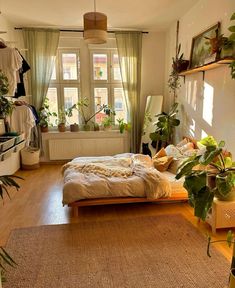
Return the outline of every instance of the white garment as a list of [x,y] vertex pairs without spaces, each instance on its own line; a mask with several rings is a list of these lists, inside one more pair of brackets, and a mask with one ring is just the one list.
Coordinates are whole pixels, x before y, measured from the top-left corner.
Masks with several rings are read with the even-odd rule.
[[20,106],[15,106],[11,115],[8,120],[10,127],[11,132],[13,132],[24,133],[25,135],[26,142],[26,146],[29,146],[31,134],[31,129],[36,125],[35,122],[35,118],[32,111],[28,106],[24,105]]
[[13,48],[7,47],[3,48],[0,48],[0,71],[1,69],[6,76],[7,76],[9,84],[9,91],[7,95],[4,96],[14,96],[16,90],[19,77],[18,75],[18,71],[22,66],[22,62],[23,60],[21,56],[17,50]]

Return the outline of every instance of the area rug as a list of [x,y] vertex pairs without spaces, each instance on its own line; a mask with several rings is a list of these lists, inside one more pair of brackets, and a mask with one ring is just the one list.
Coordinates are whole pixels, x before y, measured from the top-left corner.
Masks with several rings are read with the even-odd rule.
[[199,233],[195,227],[180,215],[161,215],[150,217],[143,217],[131,219],[99,222],[45,226],[13,230],[7,245],[7,250],[14,258],[18,265],[16,269],[8,269],[8,281],[4,286],[4,288],[104,288],[183,288],[222,288],[227,285],[229,272],[229,263],[217,250],[212,249],[212,259],[206,255],[207,240]]

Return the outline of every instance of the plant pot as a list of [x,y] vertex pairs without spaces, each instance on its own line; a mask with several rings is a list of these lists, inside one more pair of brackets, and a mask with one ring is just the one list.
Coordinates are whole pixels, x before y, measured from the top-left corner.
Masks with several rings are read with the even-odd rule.
[[61,132],[65,132],[66,131],[66,127],[65,123],[60,123],[58,126],[58,131]]
[[83,130],[86,131],[90,131],[90,125],[88,124],[84,124],[83,126]]
[[234,201],[235,199],[235,188],[234,188],[225,196],[218,194],[216,194],[216,197],[219,199],[217,200],[224,201]]
[[189,60],[181,60],[177,62],[176,65],[175,64],[173,68],[179,73],[185,70],[187,70],[187,69],[189,65]]
[[108,131],[112,130],[112,126],[104,126],[104,131]]
[[229,288],[235,288],[235,269],[231,269],[230,273]]
[[70,131],[73,132],[78,132],[79,130],[79,125],[77,124],[71,124],[70,127]]
[[99,131],[100,129],[99,125],[94,125],[94,131]]
[[40,126],[41,132],[43,132],[44,133],[49,131],[49,130],[48,126]]

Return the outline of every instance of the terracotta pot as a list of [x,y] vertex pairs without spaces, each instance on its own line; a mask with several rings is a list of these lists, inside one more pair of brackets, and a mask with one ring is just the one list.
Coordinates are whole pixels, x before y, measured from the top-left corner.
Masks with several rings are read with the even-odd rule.
[[76,124],[71,124],[70,127],[70,131],[73,132],[78,132],[79,130],[79,125],[75,123]]
[[48,126],[40,126],[41,132],[43,132],[44,133],[49,131],[49,130]]
[[65,132],[66,131],[66,127],[65,123],[60,123],[58,126],[58,131],[61,132]]

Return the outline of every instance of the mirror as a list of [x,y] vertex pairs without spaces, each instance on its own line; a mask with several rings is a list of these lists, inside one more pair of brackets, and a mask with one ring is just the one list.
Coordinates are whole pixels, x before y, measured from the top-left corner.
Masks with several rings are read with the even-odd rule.
[[150,149],[152,156],[156,153],[156,148],[153,148],[151,144],[151,140],[149,136],[150,133],[154,132],[156,128],[153,124],[158,119],[154,116],[162,112],[163,99],[163,95],[148,95],[146,101],[144,124],[143,131],[141,141],[141,153],[143,153],[143,147],[142,143],[148,143],[148,148]]

